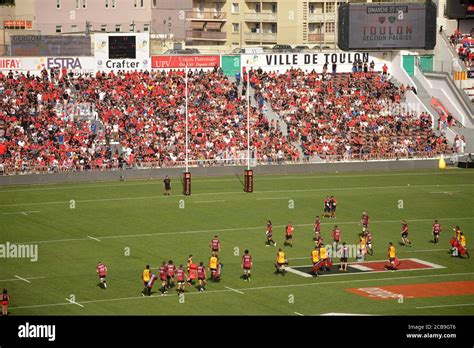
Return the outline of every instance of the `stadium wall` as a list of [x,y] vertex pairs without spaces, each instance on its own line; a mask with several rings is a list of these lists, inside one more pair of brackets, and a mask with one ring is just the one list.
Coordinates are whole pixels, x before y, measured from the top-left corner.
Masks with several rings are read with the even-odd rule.
[[[429,159],[425,160],[374,161],[364,162],[320,163],[276,165],[265,165],[252,168],[256,176],[261,175],[285,175],[303,173],[313,174],[320,173],[354,172],[373,171],[386,171],[413,170],[438,168],[438,160],[434,159]],[[139,169],[108,171],[102,171],[50,174],[33,174],[10,176],[0,176],[0,186],[17,185],[27,185],[82,182],[105,181],[117,181],[123,176],[125,180],[138,179],[151,179],[162,178],[166,175],[173,177],[179,177],[185,168],[162,168],[160,169]],[[246,166],[223,166],[221,167],[194,167],[189,169],[194,177],[243,175]]]

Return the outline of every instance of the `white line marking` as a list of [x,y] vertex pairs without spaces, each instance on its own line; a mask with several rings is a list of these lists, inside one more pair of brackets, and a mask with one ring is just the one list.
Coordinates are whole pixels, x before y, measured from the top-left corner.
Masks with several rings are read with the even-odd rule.
[[88,238],[95,240],[99,242],[102,241],[100,239],[87,235]]
[[[247,227],[237,228],[221,229],[217,228],[208,230],[180,231],[170,232],[141,234],[123,235],[101,236],[97,236],[101,239],[115,239],[126,238],[141,237],[154,236],[169,235],[192,234],[215,232],[240,231],[251,230],[262,230],[262,225],[257,227]],[[18,243],[30,244],[37,243],[51,243],[58,242],[79,241],[88,240],[88,238],[71,238],[69,239],[45,240],[41,241],[21,242],[15,242]],[[438,218],[438,220],[474,220],[474,217],[459,217],[457,218]],[[386,221],[371,221],[371,223],[399,223],[401,220],[388,220]],[[416,222],[433,221],[433,218],[427,219],[412,219],[408,222]],[[354,224],[360,224],[360,221],[350,222],[342,222],[338,221],[337,225]],[[311,224],[295,224],[296,227],[300,227],[315,226],[312,222]],[[335,222],[323,222],[322,225],[333,225]],[[278,228],[286,227],[286,225],[272,226]]]
[[461,191],[438,191],[434,192],[430,192],[430,194],[449,194],[458,193]]
[[428,252],[435,252],[444,251],[448,252],[450,250],[446,249],[427,249],[423,250],[415,250],[403,251],[407,253],[411,253]]
[[354,265],[350,265],[348,266],[362,271],[373,271],[373,269],[362,265],[352,264]]
[[14,277],[18,278],[18,279],[28,283],[30,283],[32,282],[24,278],[17,276],[19,275],[14,275]]
[[[234,289],[243,292],[253,290],[261,290],[281,288],[301,287],[321,285],[350,283],[361,282],[369,282],[393,280],[413,279],[431,277],[448,277],[466,275],[474,275],[474,272],[470,272],[466,273],[443,274],[439,275],[414,276],[398,277],[390,277],[371,279],[363,279],[327,282],[318,282],[298,284],[277,285],[249,288]],[[152,296],[148,297],[138,296],[133,297],[119,298],[81,301],[82,304],[92,303],[106,302],[128,300],[135,300],[149,298],[166,298],[159,296]],[[55,306],[68,305],[73,303],[58,303],[54,304],[45,304],[28,306],[14,307],[10,308],[14,309],[33,308]],[[226,289],[221,290],[214,290],[202,292],[198,292],[186,293],[185,296],[211,293],[226,292],[230,292],[233,290]]]
[[416,309],[420,309],[435,308],[452,307],[469,306],[474,306],[474,303],[469,303],[471,304],[460,304],[442,305],[430,306],[416,307]]
[[433,269],[437,269],[446,268],[446,267],[436,264],[426,261],[415,258],[414,258],[409,259],[409,260],[432,267]]
[[66,298],[65,300],[71,303],[72,304],[74,304],[84,308],[85,307],[81,304],[74,301],[70,299]]
[[18,215],[16,214],[26,215],[30,214],[39,213],[40,211],[24,211],[19,212],[13,212],[1,213],[1,215]]
[[243,292],[229,287],[228,286],[224,286],[225,288],[238,293],[241,294],[245,294]]
[[[314,277],[310,274],[294,269],[291,267],[286,267],[286,270],[291,273],[304,277],[309,278],[311,278]],[[311,265],[310,267],[312,267]]]
[[298,312],[295,312],[293,313],[299,316],[304,316],[304,315]]
[[[292,180],[315,179],[340,179],[353,178],[376,177],[409,176],[436,176],[441,175],[445,176],[450,175],[472,175],[474,172],[462,172],[453,167],[453,170],[458,172],[448,172],[440,173],[432,172],[410,173],[388,173],[390,172],[379,174],[344,174],[328,173],[328,175],[313,175],[313,176],[294,174],[281,176],[283,174],[275,175],[256,176],[255,181],[279,180]],[[125,184],[106,184],[105,181],[103,185],[97,184],[91,184],[81,183],[81,186],[42,187],[24,188],[20,188],[23,186],[17,186],[19,189],[0,190],[0,193],[21,192],[55,190],[80,189],[98,188],[119,187],[139,186],[148,185],[157,185],[158,180],[138,179],[132,182],[128,182]],[[197,179],[193,179],[193,184],[212,182],[233,182],[237,180],[233,179]],[[28,186],[43,186],[48,184],[41,184],[39,185],[25,185]],[[49,184],[52,185],[58,185],[56,184]]]
[[289,197],[277,197],[273,198],[258,198],[255,200],[281,200],[286,199],[284,200],[291,198]]
[[319,314],[319,316],[374,316],[371,314],[363,314],[345,313],[340,313],[330,312],[332,313],[327,313]]
[[[0,280],[0,284],[2,282],[14,281],[18,281],[22,279],[14,278],[10,278],[12,279],[6,279]],[[45,277],[28,277],[23,279],[29,280],[42,279],[47,278]]]
[[211,200],[207,201],[197,201],[193,203],[212,203],[221,202],[225,202],[225,200]]
[[[469,187],[474,186],[474,184],[453,184],[449,185],[418,185],[408,186],[404,185],[400,186],[388,186],[360,187],[362,186],[354,187],[340,187],[328,188],[308,189],[278,190],[258,191],[254,191],[254,194],[283,193],[290,193],[294,194],[300,192],[306,193],[307,192],[314,192],[321,191],[325,192],[350,190],[348,191],[359,190],[393,189],[406,189],[438,187]],[[86,203],[103,202],[118,201],[133,200],[156,199],[167,199],[169,196],[160,195],[155,196],[127,197],[98,199],[76,200],[77,203]],[[21,203],[0,205],[0,207],[28,206],[29,205],[44,205],[65,204],[69,204],[69,201],[51,201],[49,202],[39,202]],[[237,194],[248,195],[244,192],[240,191],[234,192],[221,192],[193,194],[193,196],[228,195],[233,195]]]

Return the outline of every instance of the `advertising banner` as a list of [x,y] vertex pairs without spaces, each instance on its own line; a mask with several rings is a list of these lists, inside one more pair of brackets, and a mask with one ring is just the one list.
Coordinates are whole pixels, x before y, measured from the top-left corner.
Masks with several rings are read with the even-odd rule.
[[222,68],[226,76],[235,76],[235,74],[241,70],[241,59],[240,55],[232,55],[230,56],[222,56]]
[[152,68],[159,69],[172,69],[174,68],[181,69],[186,67],[191,68],[211,68],[215,66],[220,66],[220,55],[158,55],[156,56],[152,56],[151,60],[152,62]]

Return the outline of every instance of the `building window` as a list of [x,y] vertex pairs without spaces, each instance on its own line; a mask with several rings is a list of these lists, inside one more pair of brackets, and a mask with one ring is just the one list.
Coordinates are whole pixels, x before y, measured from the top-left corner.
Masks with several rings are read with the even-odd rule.
[[78,9],[80,8],[80,0],[75,0],[75,8]]
[[239,3],[232,3],[231,12],[234,14],[238,14],[239,12]]
[[153,0],[152,3],[153,7],[156,7],[157,5],[157,0]]
[[0,6],[15,6],[15,0],[0,0]]
[[335,11],[335,6],[334,2],[327,2],[326,5],[326,13],[334,13]]
[[137,8],[138,6],[138,0],[134,0],[134,8]]
[[62,26],[60,25],[56,25],[56,33],[61,33],[62,31]]
[[277,4],[275,3],[273,3],[271,7],[272,14],[273,13],[277,13]]
[[116,24],[115,29],[116,32],[121,32],[121,25],[120,24]]
[[105,0],[105,8],[109,8],[109,0]]
[[256,3],[255,6],[255,11],[256,13],[260,13],[261,11],[261,5],[260,3]]
[[105,24],[101,25],[101,32],[107,32],[107,25],[103,25]]
[[277,32],[277,25],[276,23],[272,23],[271,25],[271,29],[270,33],[276,34]]
[[309,13],[311,14],[315,14],[316,8],[315,4],[309,4]]
[[56,7],[57,9],[61,9],[61,0],[56,0]]
[[232,32],[237,33],[240,31],[240,27],[239,23],[232,23]]
[[115,10],[116,6],[116,0],[112,0],[112,8],[114,8]]
[[135,25],[132,21],[132,23],[130,23],[129,27],[129,31],[132,32],[136,31],[135,30]]
[[149,29],[150,25],[148,24],[144,24],[143,29],[144,32],[149,32]]
[[76,25],[71,25],[71,32],[76,33],[78,30],[78,26]]
[[82,8],[85,9],[87,8],[87,0],[82,0]]
[[325,33],[334,33],[335,31],[335,23],[333,22],[326,22],[325,25]]
[[143,8],[144,8],[144,0],[140,0],[140,7]]

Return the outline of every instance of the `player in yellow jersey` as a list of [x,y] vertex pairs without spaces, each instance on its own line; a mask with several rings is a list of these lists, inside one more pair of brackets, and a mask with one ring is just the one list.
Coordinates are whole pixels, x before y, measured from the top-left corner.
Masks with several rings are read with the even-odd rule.
[[215,252],[213,252],[212,255],[209,260],[209,268],[211,276],[211,281],[213,281],[217,280],[217,271],[219,263],[218,257],[217,257]]
[[328,260],[328,254],[327,250],[324,245],[321,245],[319,249],[319,255],[321,268],[323,272],[329,270],[327,262]]
[[141,277],[145,288],[143,289],[142,294],[147,294],[148,290],[148,289],[147,285],[150,280],[151,276],[151,272],[150,267],[151,266],[147,265],[146,266],[142,273],[142,277]]
[[387,270],[391,270],[393,271],[397,270],[396,265],[397,267],[397,263],[396,250],[391,241],[389,244],[387,254],[389,263],[386,267]]
[[311,252],[311,261],[313,265],[313,267],[311,273],[312,275],[316,277],[318,276],[319,262],[320,261],[319,254],[319,249],[316,245],[315,247]]
[[285,253],[280,247],[279,250],[276,256],[275,268],[276,268],[275,274],[279,274],[279,273],[283,275],[286,273],[285,266],[286,265],[288,264]]

